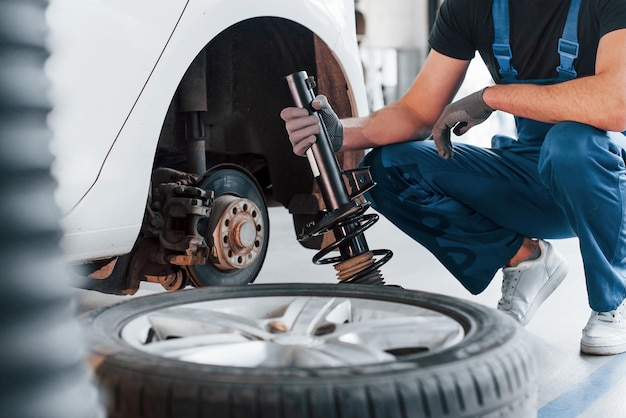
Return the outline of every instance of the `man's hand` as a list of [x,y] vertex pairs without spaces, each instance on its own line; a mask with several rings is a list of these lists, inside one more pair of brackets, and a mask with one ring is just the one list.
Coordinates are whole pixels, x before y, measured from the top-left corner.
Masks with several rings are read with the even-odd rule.
[[[314,114],[310,115],[307,109],[295,107],[289,107],[282,110],[280,116],[285,122],[286,129],[293,148],[293,152],[297,155],[303,156],[306,152],[316,141],[316,135],[320,133],[320,125],[318,116]],[[327,131],[331,145],[334,151],[338,151],[341,147],[343,143],[343,126],[324,95],[318,95],[312,103],[312,108],[319,112]]]
[[440,156],[446,159],[451,158],[453,154],[453,149],[450,137],[451,129],[457,135],[461,135],[467,132],[471,128],[483,122],[490,116],[493,111],[483,100],[483,89],[455,102],[452,103],[445,107],[441,115],[433,127],[432,136]]

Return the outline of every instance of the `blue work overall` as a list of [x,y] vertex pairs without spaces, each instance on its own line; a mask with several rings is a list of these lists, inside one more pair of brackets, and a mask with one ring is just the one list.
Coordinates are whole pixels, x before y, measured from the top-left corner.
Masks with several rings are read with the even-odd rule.
[[[524,237],[546,239],[578,237],[585,270],[589,304],[593,310],[604,312],[615,309],[626,298],[626,164],[626,137],[621,133],[607,132],[577,122],[562,122],[554,125],[517,117],[516,122],[518,139],[495,137],[496,148],[485,148],[459,143],[454,144],[454,157],[447,160],[440,157],[432,141],[418,141],[395,144],[375,149],[366,155],[363,165],[369,166],[377,186],[366,195],[375,208],[403,231],[425,247],[473,294],[484,291],[496,273],[518,252]],[[494,49],[504,83],[549,84],[568,80],[576,76],[573,64],[577,54],[577,27],[579,0],[573,0],[559,47],[562,62],[558,69],[559,77],[551,80],[516,81],[517,74],[510,62],[508,0],[494,0],[493,12],[495,32]]]

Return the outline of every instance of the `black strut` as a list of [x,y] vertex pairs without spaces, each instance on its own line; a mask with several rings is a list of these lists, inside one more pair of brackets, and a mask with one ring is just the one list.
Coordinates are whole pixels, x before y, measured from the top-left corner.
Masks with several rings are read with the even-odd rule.
[[[310,114],[316,114],[320,120],[321,131],[312,147],[306,153],[313,175],[321,193],[326,208],[318,214],[316,220],[306,225],[298,234],[298,239],[303,240],[332,231],[335,241],[318,252],[313,258],[314,264],[334,264],[340,283],[385,284],[379,269],[393,256],[391,250],[369,250],[363,232],[376,223],[378,219],[377,214],[364,214],[371,204],[362,198],[363,193],[375,186],[368,167],[364,167],[342,172],[334,153],[322,117],[310,106],[315,98],[313,90],[316,86],[313,76],[309,77],[305,71],[299,71],[283,78],[295,106],[307,109]],[[339,256],[325,257],[334,250],[338,250]]]

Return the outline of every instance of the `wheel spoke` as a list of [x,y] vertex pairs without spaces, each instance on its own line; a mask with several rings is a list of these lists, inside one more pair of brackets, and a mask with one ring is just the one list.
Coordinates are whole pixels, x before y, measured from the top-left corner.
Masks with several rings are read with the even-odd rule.
[[272,334],[264,330],[258,322],[253,319],[249,319],[242,316],[222,312],[203,309],[184,307],[177,307],[150,314],[148,318],[160,340],[172,336],[184,336],[199,335],[214,332],[223,332],[223,330],[227,330],[247,336],[251,338],[262,340],[268,340],[272,338]]
[[241,343],[250,341],[249,339],[239,334],[233,333],[227,334],[212,334],[162,340],[149,343],[145,347],[146,352],[166,357],[171,357],[175,358],[183,356],[194,350],[200,350],[206,347],[218,345]]
[[440,317],[414,317],[400,317],[380,319],[339,325],[335,331],[323,337],[326,340],[330,341],[334,340],[373,347],[383,350],[398,348],[418,347],[426,349],[445,346],[456,343],[462,339],[464,332],[458,323],[449,321],[449,319]]
[[203,347],[183,354],[177,357],[179,360],[204,364],[208,364],[224,366],[249,367],[285,367],[291,365],[293,354],[293,348],[283,346],[269,342],[259,341],[250,341],[248,342],[216,345]]
[[312,335],[320,324],[327,322],[327,317],[332,313],[346,310],[345,305],[349,305],[349,301],[333,298],[321,297],[299,297],[292,301],[287,308],[280,320],[292,334],[307,335]]
[[324,344],[311,347],[301,347],[297,350],[295,358],[297,366],[306,367],[336,367],[354,365],[371,364],[395,360],[394,356],[371,347],[363,345],[345,343],[338,341],[329,341]]

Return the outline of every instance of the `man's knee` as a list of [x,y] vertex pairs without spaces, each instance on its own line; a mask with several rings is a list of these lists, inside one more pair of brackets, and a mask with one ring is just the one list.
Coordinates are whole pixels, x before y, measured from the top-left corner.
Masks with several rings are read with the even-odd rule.
[[584,170],[586,166],[593,163],[593,156],[597,154],[600,147],[606,149],[606,132],[600,130],[589,125],[573,122],[562,122],[555,125],[546,136],[542,148],[539,163],[539,168],[542,178],[558,176],[569,177],[578,170]]
[[373,180],[384,188],[392,190],[398,185],[398,176],[402,177],[401,168],[408,163],[402,160],[408,155],[415,155],[409,150],[407,150],[405,144],[395,144],[372,149],[372,150],[366,154],[361,165],[369,167]]
[[402,201],[407,193],[414,197],[421,195],[421,177],[419,162],[424,160],[424,154],[433,153],[440,159],[434,150],[430,150],[425,143],[420,142],[416,143],[405,143],[395,144],[373,149],[365,156],[361,165],[369,167],[372,178],[377,185],[370,190],[366,196],[372,203],[374,208],[384,213],[390,206]]
[[546,136],[542,149],[542,157],[550,159],[553,163],[564,164],[579,164],[581,160],[586,160],[589,154],[590,147],[596,146],[593,139],[603,134],[601,131],[591,126],[574,122],[561,122],[553,127]]
[[377,179],[383,176],[384,169],[382,160],[383,158],[383,148],[375,148],[370,151],[366,153],[360,165],[362,167],[368,167],[374,182],[379,183]]

